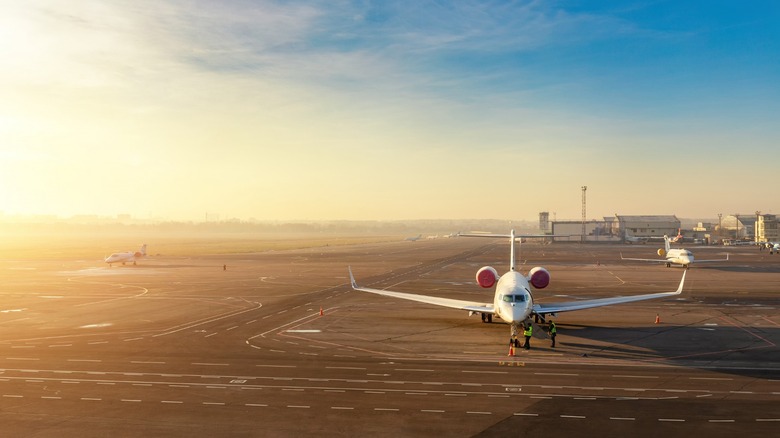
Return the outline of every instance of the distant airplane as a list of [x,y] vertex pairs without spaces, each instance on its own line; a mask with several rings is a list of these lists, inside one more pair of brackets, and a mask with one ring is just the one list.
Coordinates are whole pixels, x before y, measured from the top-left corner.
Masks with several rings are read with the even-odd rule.
[[131,261],[135,266],[137,260],[146,256],[146,249],[147,245],[143,244],[139,251],[135,252],[126,252],[114,253],[107,257],[104,261],[111,267],[113,263],[122,263],[123,265]]
[[[653,262],[666,263],[666,267],[671,267],[672,264],[679,265],[687,269],[694,261],[694,254],[689,250],[681,248],[671,248],[670,244],[679,240],[683,237],[679,234],[675,238],[671,239],[666,235],[664,235],[665,249],[659,249],[657,252],[659,256],[664,257],[663,259],[626,258],[621,255],[622,260],[646,261]],[[729,261],[729,256],[727,253],[725,259],[705,260],[698,260],[698,263]]]
[[[669,242],[672,243],[682,242],[683,238],[683,237],[681,233],[681,229],[678,228],[678,234],[673,238],[668,238]],[[668,236],[664,236],[665,241],[667,237]],[[668,248],[667,251],[668,253]]]
[[627,229],[624,234],[624,241],[630,244],[639,243],[643,244],[647,243],[650,239],[650,237],[639,237],[631,235],[631,234]]
[[421,234],[416,235],[418,236],[408,237],[404,240],[406,241],[416,241],[420,239],[421,238]]
[[763,248],[769,249],[769,253],[772,254],[779,252],[780,252],[780,243],[776,242],[760,242],[759,245],[765,247]]
[[[682,291],[687,270],[683,273],[682,278],[676,291],[628,296],[581,300],[566,302],[534,303],[532,289],[542,289],[548,286],[551,274],[543,267],[533,267],[526,276],[516,270],[515,243],[519,238],[512,229],[510,235],[483,235],[479,237],[501,237],[510,239],[510,271],[499,277],[494,267],[486,266],[479,269],[476,274],[477,283],[484,288],[496,287],[492,303],[477,302],[376,289],[358,286],[349,266],[349,271],[351,286],[354,290],[467,311],[471,314],[481,314],[482,322],[490,323],[494,314],[511,325],[511,337],[517,336],[521,325],[531,324],[532,317],[544,320],[547,314],[554,315],[560,312],[572,311],[679,295]],[[534,235],[524,237],[550,237]],[[461,235],[475,238],[477,235]]]

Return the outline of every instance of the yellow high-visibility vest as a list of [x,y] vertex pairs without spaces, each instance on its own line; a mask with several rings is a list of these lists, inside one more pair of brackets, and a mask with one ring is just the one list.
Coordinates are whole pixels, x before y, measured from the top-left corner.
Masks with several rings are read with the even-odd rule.
[[524,336],[532,336],[532,327],[530,324],[524,331]]

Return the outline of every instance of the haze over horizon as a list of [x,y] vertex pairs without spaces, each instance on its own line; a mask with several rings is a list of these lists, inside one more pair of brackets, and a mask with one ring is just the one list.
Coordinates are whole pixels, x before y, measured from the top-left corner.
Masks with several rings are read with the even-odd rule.
[[0,23],[0,211],[6,215],[127,215],[201,221],[207,212],[225,218],[276,220],[536,219],[539,211],[548,211],[560,220],[581,217],[581,186],[586,185],[588,219],[619,214],[671,214],[687,218],[711,218],[721,214],[778,213],[777,199],[768,195],[780,162],[778,127],[780,123],[780,5],[773,2],[614,2],[463,1],[454,4],[426,1],[361,2],[197,1],[4,2]]

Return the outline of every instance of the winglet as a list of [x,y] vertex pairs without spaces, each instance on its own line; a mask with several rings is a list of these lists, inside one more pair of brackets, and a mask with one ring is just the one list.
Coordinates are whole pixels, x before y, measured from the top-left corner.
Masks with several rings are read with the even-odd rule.
[[348,268],[350,279],[350,281],[352,289],[357,289],[358,287],[356,283],[355,279],[351,270],[351,266],[348,267]]
[[680,294],[682,292],[686,274],[687,272],[687,270],[685,270],[684,269],[682,278],[678,288],[675,292],[676,294]]

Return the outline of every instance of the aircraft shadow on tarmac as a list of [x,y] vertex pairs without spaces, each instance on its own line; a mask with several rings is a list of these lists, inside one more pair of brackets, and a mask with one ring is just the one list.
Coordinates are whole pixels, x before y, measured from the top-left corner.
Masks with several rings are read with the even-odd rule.
[[748,273],[780,273],[780,263],[776,266],[772,265],[761,265],[757,266],[753,265],[736,265],[705,266],[703,265],[698,265],[692,268],[698,270],[706,270],[727,272]]
[[[606,327],[558,323],[558,342],[555,351],[578,354],[583,357],[637,361],[649,363],[670,363],[678,366],[713,369],[722,372],[752,377],[777,378],[780,361],[780,349],[775,345],[780,338],[780,329],[767,327],[709,326],[689,326],[664,323],[657,326],[631,327]],[[540,343],[540,348],[548,348],[547,343]]]

